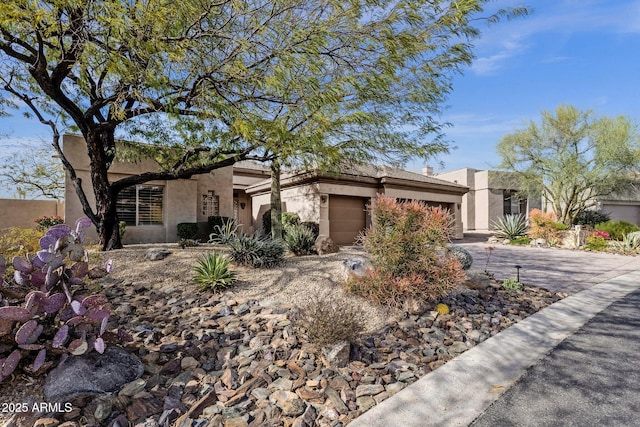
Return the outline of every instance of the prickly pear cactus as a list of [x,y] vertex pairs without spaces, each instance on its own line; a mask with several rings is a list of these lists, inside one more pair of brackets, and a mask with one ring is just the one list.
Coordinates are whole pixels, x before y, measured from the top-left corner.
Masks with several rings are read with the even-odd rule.
[[[11,375],[20,366],[29,373],[36,374],[44,372],[53,366],[52,356],[65,358],[67,354],[79,355],[93,350],[103,353],[106,347],[105,338],[117,335],[107,330],[111,311],[105,295],[88,295],[83,287],[83,278],[89,273],[88,256],[82,244],[84,230],[92,224],[88,218],[80,218],[73,229],[64,224],[55,225],[48,230],[39,242],[41,249],[37,254],[24,257],[15,257],[11,263],[14,269],[13,282],[19,286],[31,289],[22,300],[0,300],[0,330],[0,348],[7,349],[4,353],[0,349],[0,382]],[[7,267],[6,260],[0,255],[0,278],[4,277]],[[107,264],[103,270],[107,275],[111,264]],[[125,337],[123,332],[116,336]]]

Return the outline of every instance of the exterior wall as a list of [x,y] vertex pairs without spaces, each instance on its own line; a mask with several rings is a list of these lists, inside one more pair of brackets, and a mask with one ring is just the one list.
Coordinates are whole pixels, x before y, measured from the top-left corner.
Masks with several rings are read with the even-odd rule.
[[254,224],[255,222],[252,213],[252,199],[242,190],[236,190],[234,193],[234,203],[237,203],[237,215],[238,231],[250,234],[255,230]]
[[46,216],[59,216],[64,217],[64,204],[54,200],[35,200],[13,199],[0,199],[0,229],[12,227],[31,228],[36,228],[36,224],[34,220],[39,217]]
[[[298,214],[302,222],[320,222],[321,213],[320,204],[320,197],[317,185],[306,185],[281,189],[281,199],[283,212],[294,212]],[[254,229],[260,229],[263,227],[262,222],[262,217],[265,212],[270,209],[270,193],[263,194],[252,196],[252,212]]]
[[[462,197],[461,214],[464,230],[490,230],[494,221],[503,216],[504,212],[503,197],[505,189],[517,189],[517,185],[514,180],[514,175],[508,172],[490,171],[467,168],[441,174],[436,178],[468,186],[470,191]],[[542,204],[541,199],[528,198],[527,203],[527,211],[537,208],[541,208]]]
[[640,226],[640,201],[635,202],[627,201],[603,201],[601,210],[604,212],[609,213],[612,221],[626,221]]
[[[219,198],[220,215],[233,216],[232,166],[214,171],[208,175],[202,175],[186,180],[153,181],[146,183],[164,186],[163,199],[163,225],[127,225],[123,243],[178,242],[177,224],[184,222],[206,222],[207,218],[202,213],[202,195],[212,189]],[[82,179],[82,186],[91,207],[95,209],[95,199],[91,183],[88,158],[83,138],[76,135],[64,135],[63,142],[65,154],[75,169],[78,177]],[[114,163],[110,169],[109,178],[112,181],[145,171],[154,171],[158,169],[157,164],[148,158],[135,163]],[[83,210],[69,176],[67,174],[65,196],[65,217],[68,223],[72,223],[78,218],[84,216]],[[97,234],[94,227],[86,232],[89,240],[97,240]]]

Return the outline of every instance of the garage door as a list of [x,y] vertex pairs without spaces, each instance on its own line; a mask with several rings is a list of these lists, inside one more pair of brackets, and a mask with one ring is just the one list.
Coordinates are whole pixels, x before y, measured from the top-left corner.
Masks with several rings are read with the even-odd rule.
[[604,203],[602,207],[602,211],[611,214],[611,220],[615,220],[617,221],[621,220],[629,222],[640,226],[640,206],[636,205],[626,205],[608,204]]
[[353,244],[360,231],[364,230],[366,225],[366,212],[365,207],[366,199],[357,197],[329,195],[329,226],[331,239],[338,245],[349,245]]

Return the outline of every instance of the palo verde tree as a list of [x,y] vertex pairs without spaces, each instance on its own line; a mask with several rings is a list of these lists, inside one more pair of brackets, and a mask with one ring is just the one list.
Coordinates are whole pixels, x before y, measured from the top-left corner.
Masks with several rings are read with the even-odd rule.
[[555,112],[543,111],[540,123],[531,121],[528,126],[504,137],[497,146],[498,153],[502,160],[501,169],[515,172],[522,192],[532,196],[542,196],[560,220],[569,226],[580,211],[593,206],[597,198],[614,194],[621,195],[633,189],[637,183],[636,175],[640,162],[640,140],[636,125],[627,117],[598,117],[591,111],[581,111],[572,106],[564,105],[558,107]]
[[[143,1],[98,0],[84,3],[72,0],[17,0],[0,4],[0,72],[5,106],[23,104],[38,120],[51,128],[53,145],[72,182],[86,214],[97,228],[103,250],[121,247],[116,207],[118,194],[126,187],[154,180],[180,179],[211,171],[243,159],[271,160],[283,154],[283,146],[296,153],[331,154],[336,144],[354,147],[363,139],[312,139],[316,145],[292,148],[298,141],[280,136],[281,125],[262,127],[274,115],[300,108],[299,100],[311,95],[301,116],[313,115],[313,122],[322,124],[345,111],[353,112],[335,135],[372,127],[398,143],[387,151],[401,151],[406,144],[421,145],[389,129],[401,125],[429,132],[436,128],[434,108],[451,87],[448,72],[472,59],[470,40],[479,33],[469,21],[483,11],[485,0],[466,0],[461,2],[384,0],[380,2],[323,0],[311,2],[300,0]],[[125,128],[133,135],[156,129],[155,144],[128,148],[158,160],[159,169],[111,181],[108,173],[120,149],[116,142],[116,132]],[[60,146],[60,133],[69,129],[80,131],[86,143],[95,207],[87,199],[88,186],[79,178]],[[515,12],[500,11],[489,20]],[[404,105],[423,105],[419,112]],[[420,86],[410,90],[411,82]],[[295,76],[292,70],[305,71]]]

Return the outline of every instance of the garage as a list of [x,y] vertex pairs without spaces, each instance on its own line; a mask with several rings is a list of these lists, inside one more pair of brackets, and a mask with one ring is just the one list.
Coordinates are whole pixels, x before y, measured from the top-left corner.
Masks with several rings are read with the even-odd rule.
[[640,205],[624,204],[605,203],[602,204],[602,211],[610,214],[611,220],[620,221],[620,220],[629,222],[640,226]]
[[352,245],[360,232],[366,228],[366,203],[367,199],[359,197],[330,195],[329,200],[329,233],[332,240],[339,245]]

